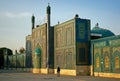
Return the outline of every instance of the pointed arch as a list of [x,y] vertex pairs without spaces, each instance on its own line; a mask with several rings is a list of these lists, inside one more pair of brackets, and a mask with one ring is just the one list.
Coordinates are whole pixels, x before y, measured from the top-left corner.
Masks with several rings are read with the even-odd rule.
[[34,51],[35,56],[34,59],[34,68],[41,68],[41,57],[42,51],[39,43],[38,43],[35,48]]
[[115,59],[115,68],[118,69],[119,69],[119,64],[120,64],[119,60],[119,56],[116,56]]
[[109,57],[107,56],[106,55],[104,60],[105,62],[105,68],[109,68]]
[[120,52],[117,50],[113,53],[114,57],[114,67],[115,69],[119,69],[120,67],[120,54],[119,56]]

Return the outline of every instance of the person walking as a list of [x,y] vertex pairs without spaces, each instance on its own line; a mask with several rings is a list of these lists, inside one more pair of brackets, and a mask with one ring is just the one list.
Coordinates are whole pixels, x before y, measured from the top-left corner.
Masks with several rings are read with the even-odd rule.
[[60,77],[60,67],[58,65],[57,70],[57,76]]

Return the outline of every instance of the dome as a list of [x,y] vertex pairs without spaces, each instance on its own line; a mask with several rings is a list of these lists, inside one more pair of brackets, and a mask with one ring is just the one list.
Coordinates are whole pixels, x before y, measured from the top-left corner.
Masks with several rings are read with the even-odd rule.
[[103,38],[104,37],[115,36],[115,34],[109,30],[107,29],[100,28],[98,25],[98,22],[93,29],[92,28],[91,33],[97,34],[101,34]]

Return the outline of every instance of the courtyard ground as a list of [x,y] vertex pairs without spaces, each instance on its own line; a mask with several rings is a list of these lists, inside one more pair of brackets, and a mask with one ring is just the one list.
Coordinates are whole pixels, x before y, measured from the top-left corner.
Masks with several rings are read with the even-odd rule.
[[99,77],[85,76],[62,76],[58,77],[55,75],[51,74],[47,75],[39,74],[34,74],[30,72],[26,72],[13,70],[0,70],[0,81],[120,81],[120,79],[116,78],[111,78]]

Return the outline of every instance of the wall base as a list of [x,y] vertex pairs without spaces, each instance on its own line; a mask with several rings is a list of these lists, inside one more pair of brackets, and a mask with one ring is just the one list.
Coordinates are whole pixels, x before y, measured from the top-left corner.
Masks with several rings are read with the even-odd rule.
[[49,68],[41,68],[41,74],[54,74],[54,69],[49,69],[51,68],[47,69]]
[[54,74],[54,69],[50,69],[49,67],[49,69],[47,68],[35,69],[36,68],[32,69],[32,72],[35,73],[48,74]]
[[104,73],[98,72],[94,72],[94,76],[106,77],[115,78],[120,78],[120,74],[114,73]]
[[77,75],[82,75],[87,76],[85,75],[90,75],[90,66],[76,66],[76,71]]
[[36,68],[32,69],[32,72],[35,73],[41,73],[41,70],[39,69],[34,69]]
[[[60,75],[67,75],[76,76],[76,70],[63,69],[60,70]],[[57,74],[57,69],[54,69],[54,73]]]

